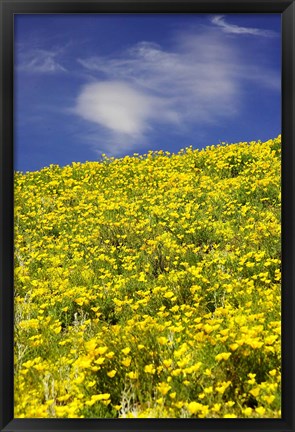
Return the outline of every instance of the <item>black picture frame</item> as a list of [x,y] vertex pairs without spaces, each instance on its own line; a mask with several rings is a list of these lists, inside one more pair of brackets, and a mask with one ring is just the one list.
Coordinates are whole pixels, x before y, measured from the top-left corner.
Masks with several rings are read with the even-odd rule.
[[[295,263],[294,259],[295,159],[295,7],[294,0],[184,0],[90,0],[86,1],[80,0],[0,0],[1,32],[1,104],[0,111],[1,155],[0,208],[1,215],[0,226],[1,252],[0,261],[1,294],[0,357],[1,362],[0,381],[0,429],[5,432],[28,431],[102,431],[136,431],[209,430],[219,432],[231,430],[237,431],[295,431],[294,369],[295,357],[294,336],[295,332],[294,273]],[[282,201],[282,359],[282,419],[93,419],[14,419],[13,412],[14,405],[13,394],[13,307],[14,303],[13,284],[13,216],[14,212],[13,203],[13,20],[15,14],[45,14],[104,13],[280,13],[282,21]]]

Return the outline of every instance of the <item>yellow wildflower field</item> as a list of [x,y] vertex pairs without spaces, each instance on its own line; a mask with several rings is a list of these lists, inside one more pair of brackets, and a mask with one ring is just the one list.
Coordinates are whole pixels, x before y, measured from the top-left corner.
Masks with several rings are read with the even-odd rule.
[[281,136],[266,142],[221,144],[201,150],[187,148],[176,154],[161,151],[115,159],[106,157],[100,162],[73,163],[65,167],[53,165],[36,172],[15,172],[15,417],[64,418],[124,418],[129,417],[208,418],[281,418],[280,376],[281,358]]

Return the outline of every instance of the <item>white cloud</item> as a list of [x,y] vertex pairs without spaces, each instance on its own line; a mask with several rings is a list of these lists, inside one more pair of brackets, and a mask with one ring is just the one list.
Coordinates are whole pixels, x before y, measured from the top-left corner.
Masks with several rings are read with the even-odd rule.
[[136,90],[126,83],[117,81],[107,81],[105,82],[91,83],[84,87],[77,100],[76,111],[81,117],[99,124],[111,130],[130,135],[136,136],[145,130],[146,124],[146,120],[152,115],[154,102],[152,98]]
[[18,70],[33,73],[48,73],[65,72],[66,70],[58,61],[56,58],[59,54],[58,52],[40,49],[33,49],[22,52],[17,53],[17,61],[16,65]]
[[222,29],[225,33],[237,34],[242,35],[249,35],[267,37],[272,37],[277,36],[276,32],[270,30],[254,28],[238,26],[239,25],[230,24],[225,21],[224,16],[220,15],[222,16],[216,16],[211,19],[211,22]]
[[[124,149],[128,148],[132,148],[135,143],[142,142],[145,140],[144,134],[151,128],[150,124],[159,122],[170,122],[174,123],[178,122],[178,113],[169,108],[168,104],[160,97],[149,95],[145,89],[139,89],[123,81],[115,81],[104,81],[87,84],[82,89],[77,99],[74,112],[84,119],[100,125],[105,129],[103,135],[110,145],[112,153],[116,154],[120,152],[119,142]],[[97,136],[89,135],[91,142],[97,140]]]
[[[76,101],[75,113],[84,119],[104,128],[102,137],[110,153],[120,154],[119,142],[122,147],[122,152],[128,148],[144,144],[149,133],[159,128],[167,127],[180,131],[188,131],[197,126],[200,130],[204,125],[219,124],[232,119],[239,113],[242,102],[244,84],[250,80],[255,84],[273,89],[279,88],[280,78],[267,69],[269,80],[262,79],[265,75],[263,67],[259,65],[251,65],[244,59],[239,45],[218,31],[206,28],[203,33],[178,35],[177,42],[172,50],[165,49],[158,44],[142,42],[114,57],[92,57],[77,60],[92,76],[92,82],[82,87]],[[96,133],[96,144],[106,150],[106,146]]]

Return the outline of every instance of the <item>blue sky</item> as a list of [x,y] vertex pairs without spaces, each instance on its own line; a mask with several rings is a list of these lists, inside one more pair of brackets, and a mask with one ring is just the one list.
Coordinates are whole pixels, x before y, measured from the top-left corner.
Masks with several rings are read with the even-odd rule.
[[219,143],[270,139],[281,133],[281,14],[147,14],[31,15],[15,15],[15,87],[14,106],[15,170],[34,171],[51,164],[68,165],[74,161],[99,160],[102,153],[117,157],[155,150],[175,152],[192,145],[195,149]]

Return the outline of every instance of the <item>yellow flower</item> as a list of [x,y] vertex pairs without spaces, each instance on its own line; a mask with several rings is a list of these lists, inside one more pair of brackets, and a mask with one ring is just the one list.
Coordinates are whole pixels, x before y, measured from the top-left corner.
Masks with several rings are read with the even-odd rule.
[[275,396],[273,395],[268,395],[270,396],[264,395],[266,396],[262,396],[263,400],[264,400],[269,404],[270,404],[275,400]]
[[94,350],[96,346],[96,340],[94,339],[92,339],[86,342],[85,343],[85,347],[88,352],[90,352],[94,351]]
[[93,399],[96,401],[103,400],[111,399],[110,398],[111,395],[109,393],[105,393],[103,394],[94,395],[90,398]]
[[138,378],[138,373],[136,372],[130,371],[132,372],[127,373],[127,375],[129,378],[134,380]]
[[98,394],[100,395],[95,395],[91,396],[91,400],[85,402],[86,405],[91,406],[95,404],[96,402],[101,401],[108,401],[106,400],[110,399],[110,394]]
[[74,300],[79,306],[82,306],[84,304],[85,300],[84,298],[78,298]]
[[75,381],[77,384],[81,384],[84,380],[85,379],[85,375],[84,373],[80,373],[80,374],[75,380]]
[[235,343],[234,343],[230,345],[230,349],[233,351],[235,351],[239,346],[239,344]]
[[172,364],[172,360],[170,359],[167,359],[163,360],[163,363],[165,367],[169,368]]
[[168,341],[169,340],[165,337],[161,336],[162,337],[158,337],[158,339],[157,339],[160,345],[166,345]]
[[229,382],[222,382],[221,385],[216,387],[216,391],[221,394],[223,394],[227,388],[231,385],[231,381],[227,381]]
[[251,394],[255,397],[257,397],[258,396],[260,392],[260,388],[258,387],[255,388],[251,390],[250,391]]
[[146,373],[153,374],[157,371],[156,370],[153,364],[148,364],[150,365],[146,365],[144,368],[144,370]]
[[211,386],[209,387],[208,387],[204,389],[204,393],[209,394],[211,394],[213,391],[213,387]]
[[92,359],[86,356],[81,356],[83,357],[78,358],[75,363],[78,367],[83,368],[89,368],[91,366],[92,360]]
[[215,356],[215,359],[218,361],[224,360],[228,360],[231,355],[231,353],[225,352],[223,353],[221,353]]
[[250,416],[252,413],[252,408],[250,407],[246,407],[248,408],[243,409],[243,414],[247,416]]
[[245,342],[253,348],[253,349],[260,348],[263,346],[263,342],[260,341],[255,339],[251,339],[253,340],[248,340]]
[[129,357],[126,358],[121,361],[121,362],[125,367],[129,367],[131,363],[131,358]]
[[103,355],[108,349],[108,347],[104,346],[97,348],[96,351],[98,354]]
[[187,406],[189,413],[193,415],[194,414],[201,410],[202,406],[202,404],[192,401],[194,402],[190,402]]
[[256,409],[255,407],[255,413],[256,411],[259,415],[263,416],[265,414],[266,410],[264,407],[257,407]]
[[157,387],[158,391],[164,396],[166,395],[171,388],[171,386],[164,382],[161,382]]
[[32,366],[33,366],[35,362],[33,361],[35,360],[28,360],[28,361],[23,363],[23,366],[28,369]]
[[[50,166],[39,171],[15,174],[15,269],[16,347],[20,348],[26,339],[30,348],[24,354],[16,348],[15,417],[82,417],[81,406],[89,408],[89,416],[102,408],[107,417],[117,408],[119,417],[125,414],[118,401],[91,394],[102,390],[113,396],[124,391],[124,379],[136,392],[146,377],[144,403],[126,413],[126,417],[206,417],[279,417],[280,383],[281,274],[280,245],[280,164],[281,138],[261,143],[222,144],[202,150],[189,148],[168,156],[166,152],[116,158],[102,158],[100,162],[76,163],[66,167]],[[258,349],[264,358],[263,368],[268,372],[262,382],[253,374],[235,368],[236,355],[246,364]],[[44,381],[49,400],[40,405],[37,390],[33,385],[34,377]],[[247,395],[257,399],[257,410],[246,405]],[[242,378],[231,386],[231,381],[222,381],[224,376],[235,376],[234,372]],[[37,352],[44,352],[44,344],[50,346],[47,357],[35,357]],[[188,396],[196,381],[200,386],[194,398]],[[215,302],[214,312],[208,310],[208,300]],[[213,364],[207,351],[209,344],[213,350]],[[110,387],[100,386],[104,376]],[[238,213],[240,225],[238,230],[235,222]],[[273,249],[270,255],[269,243]]]
[[221,404],[219,403],[215,403],[212,408],[213,411],[215,412],[219,412],[221,408]]

